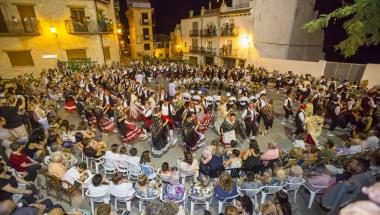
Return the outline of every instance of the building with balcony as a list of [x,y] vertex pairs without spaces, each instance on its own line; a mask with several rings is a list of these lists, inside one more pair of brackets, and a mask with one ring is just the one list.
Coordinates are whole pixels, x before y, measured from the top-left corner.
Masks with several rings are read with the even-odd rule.
[[33,72],[38,73],[45,69],[56,67],[58,61],[64,61],[89,60],[94,61],[102,65],[120,61],[114,9],[112,0],[30,0],[26,1],[20,0],[2,0],[0,4],[0,72],[2,77],[11,77],[26,72]]
[[130,56],[135,59],[140,59],[147,56],[152,57],[154,56],[154,42],[153,25],[154,27],[153,14],[154,10],[151,6],[150,0],[128,0],[127,3],[128,8],[126,12],[126,16],[128,20],[129,30],[129,38]]
[[253,45],[252,24],[253,17],[251,5],[249,0],[233,0],[229,7],[223,2],[220,7],[215,9],[211,8],[206,9],[202,7],[199,15],[194,15],[193,11],[189,11],[189,17],[181,20],[179,27],[180,31],[180,39],[175,42],[178,44],[172,45],[179,48],[183,54],[183,59],[188,60],[193,63],[200,64],[211,64],[235,66],[247,63],[247,59],[257,53]]
[[155,36],[154,47],[155,57],[161,59],[169,59],[169,52],[170,36],[163,34],[158,34]]

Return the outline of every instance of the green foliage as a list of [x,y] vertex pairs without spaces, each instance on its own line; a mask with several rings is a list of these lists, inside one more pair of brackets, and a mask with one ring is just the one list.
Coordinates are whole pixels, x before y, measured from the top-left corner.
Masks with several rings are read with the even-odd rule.
[[352,4],[343,6],[328,14],[322,14],[316,19],[305,24],[302,28],[306,29],[310,33],[324,29],[332,22],[340,19],[347,18],[348,20],[344,22],[343,27],[346,32],[348,37],[335,46],[335,49],[340,51],[344,56],[346,58],[354,55],[361,46],[378,45],[380,41],[380,0],[357,0]]

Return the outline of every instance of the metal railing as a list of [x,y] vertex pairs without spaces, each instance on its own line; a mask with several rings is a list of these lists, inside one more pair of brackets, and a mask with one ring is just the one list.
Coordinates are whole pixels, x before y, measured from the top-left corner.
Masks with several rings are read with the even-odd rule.
[[217,49],[215,48],[211,48],[207,47],[203,49],[202,48],[202,53],[206,54],[207,55],[216,55]]
[[66,28],[68,32],[73,34],[78,33],[113,33],[114,29],[114,26],[112,20],[108,19],[104,20],[101,20],[97,22],[97,23],[93,25],[90,21],[86,22],[81,22],[73,20],[66,20],[65,22]]
[[192,53],[201,53],[202,49],[201,47],[197,47],[189,46],[189,52]]
[[221,48],[220,47],[219,54],[222,57],[224,57],[237,58],[238,52],[238,50],[237,49]]
[[192,53],[200,54],[211,55],[216,55],[217,50],[216,48],[206,47],[196,47],[190,46],[189,48],[189,52]]
[[96,0],[98,1],[106,4],[110,4],[111,1],[109,0]]
[[235,37],[239,35],[239,28],[237,27],[229,27],[227,26],[223,27],[223,25],[220,31],[220,36],[223,37]]
[[244,2],[246,3],[242,3],[234,5],[234,7],[232,8],[236,9],[247,8],[250,6],[249,3],[250,2]]
[[199,30],[190,30],[189,32],[189,36],[199,36]]
[[213,37],[217,36],[217,34],[216,30],[206,29],[208,30],[201,30],[201,35],[204,37]]
[[39,26],[39,20],[30,18],[31,19],[26,19],[22,21],[6,22],[5,21],[5,26],[1,27],[0,29],[0,33],[19,34],[38,34],[40,33]]

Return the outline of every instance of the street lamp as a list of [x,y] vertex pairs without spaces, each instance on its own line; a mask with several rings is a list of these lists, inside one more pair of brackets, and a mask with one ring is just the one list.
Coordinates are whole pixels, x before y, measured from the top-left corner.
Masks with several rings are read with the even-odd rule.
[[122,33],[122,29],[118,28],[117,31],[118,34],[121,34]]
[[51,24],[50,31],[50,32],[55,34],[56,32],[56,28],[52,25]]

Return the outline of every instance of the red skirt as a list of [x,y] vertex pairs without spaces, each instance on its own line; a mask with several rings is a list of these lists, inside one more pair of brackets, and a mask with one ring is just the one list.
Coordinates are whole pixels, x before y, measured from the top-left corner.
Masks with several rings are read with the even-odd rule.
[[212,120],[212,116],[210,114],[206,114],[201,122],[200,121],[201,125],[199,127],[199,132],[203,132],[207,131],[208,128]]
[[126,128],[127,132],[122,136],[124,144],[127,144],[138,138],[139,138],[142,133],[142,131],[136,124],[124,123],[124,125]]
[[174,128],[173,127],[173,120],[168,116],[170,115],[161,115],[161,117],[163,121],[168,120],[169,122],[170,129]]
[[154,121],[144,116],[143,119],[145,127],[149,127],[152,126],[153,122]]
[[66,99],[65,106],[65,110],[72,112],[72,111],[76,111],[77,107],[76,108],[76,103],[74,99],[75,98],[69,97]]
[[113,131],[115,128],[115,123],[111,122],[113,121],[111,120],[106,117],[102,117],[100,120],[100,124],[102,131]]

